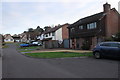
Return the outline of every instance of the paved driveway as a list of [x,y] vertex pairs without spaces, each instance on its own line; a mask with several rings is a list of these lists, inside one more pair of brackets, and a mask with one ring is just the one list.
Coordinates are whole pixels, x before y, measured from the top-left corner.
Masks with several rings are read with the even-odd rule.
[[40,59],[30,58],[25,56],[20,53],[17,52],[16,47],[14,44],[8,44],[9,47],[3,50],[3,78],[117,78],[118,76],[118,61],[114,60],[101,59],[87,58],[73,58],[55,59]]

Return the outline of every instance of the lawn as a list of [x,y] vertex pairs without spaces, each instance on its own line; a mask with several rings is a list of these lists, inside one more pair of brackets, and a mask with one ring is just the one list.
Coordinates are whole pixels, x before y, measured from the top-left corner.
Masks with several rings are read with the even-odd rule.
[[87,57],[92,56],[92,52],[81,53],[69,52],[43,52],[39,53],[25,53],[25,55],[37,58],[59,58],[72,57],[76,57],[87,56],[89,56]]
[[32,46],[28,47],[24,47],[18,49],[37,49],[41,46]]
[[29,46],[31,47],[25,47],[19,48],[17,49],[21,52],[28,52],[36,50],[40,48],[40,46]]

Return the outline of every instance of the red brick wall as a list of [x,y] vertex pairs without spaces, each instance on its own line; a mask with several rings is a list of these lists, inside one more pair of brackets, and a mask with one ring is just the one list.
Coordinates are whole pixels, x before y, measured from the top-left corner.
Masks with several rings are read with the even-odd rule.
[[106,37],[110,37],[115,34],[117,33],[119,28],[118,27],[118,15],[114,10],[110,10],[107,14],[106,19],[106,27],[105,25],[106,31]]
[[92,37],[92,41],[91,50],[97,45],[97,37]]
[[119,23],[118,21],[119,25],[118,23],[119,30],[120,32],[120,14],[119,16]]
[[68,39],[69,38],[68,27],[67,29],[68,25],[69,24],[65,24],[64,26],[63,24],[62,31],[62,39]]

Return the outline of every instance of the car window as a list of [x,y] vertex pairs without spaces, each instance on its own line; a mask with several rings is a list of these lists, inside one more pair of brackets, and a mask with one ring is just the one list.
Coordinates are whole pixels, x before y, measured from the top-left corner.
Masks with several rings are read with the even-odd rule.
[[104,46],[109,47],[111,45],[108,43],[103,43],[101,44],[100,45],[100,46]]
[[111,47],[120,47],[120,44],[116,43],[111,43]]

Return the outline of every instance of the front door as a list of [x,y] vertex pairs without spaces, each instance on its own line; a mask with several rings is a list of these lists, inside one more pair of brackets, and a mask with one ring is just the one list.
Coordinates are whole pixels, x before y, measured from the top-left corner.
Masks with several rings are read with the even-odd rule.
[[89,38],[84,38],[84,40],[83,44],[82,49],[89,50],[92,44],[92,37],[87,37]]

